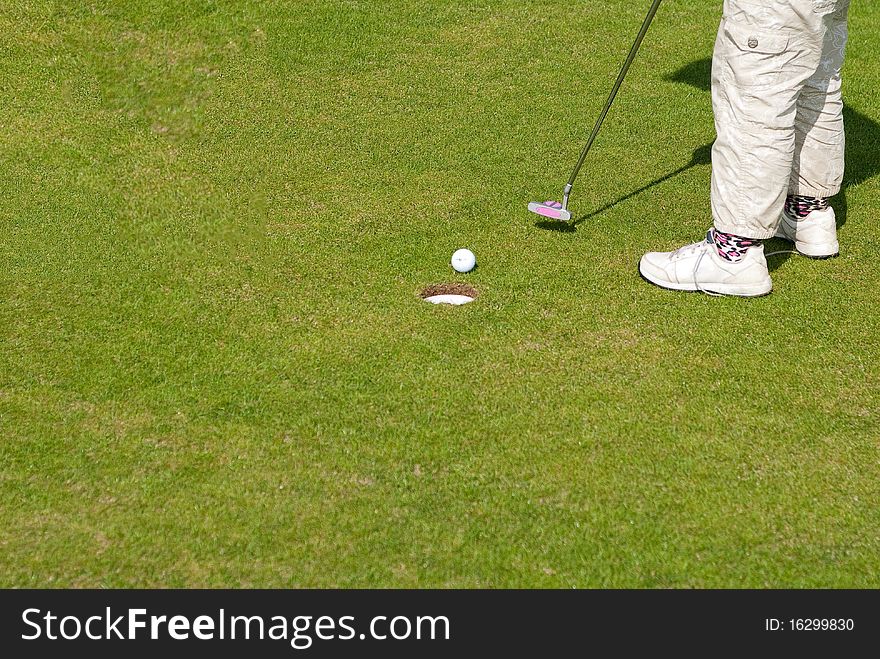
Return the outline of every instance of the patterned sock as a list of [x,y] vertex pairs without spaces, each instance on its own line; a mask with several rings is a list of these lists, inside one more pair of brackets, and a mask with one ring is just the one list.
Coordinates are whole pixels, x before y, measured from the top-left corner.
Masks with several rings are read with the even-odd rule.
[[786,200],[785,207],[786,212],[790,217],[803,218],[807,216],[813,211],[825,211],[828,207],[828,203],[827,198],[795,195],[788,195]]
[[729,233],[721,232],[713,229],[712,234],[713,241],[718,254],[721,258],[734,263],[740,262],[745,256],[749,248],[762,244],[761,240],[744,237]]

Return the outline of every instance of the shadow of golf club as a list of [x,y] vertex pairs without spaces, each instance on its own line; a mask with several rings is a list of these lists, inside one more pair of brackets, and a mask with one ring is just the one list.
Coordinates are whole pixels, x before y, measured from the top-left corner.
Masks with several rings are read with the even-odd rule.
[[693,153],[690,162],[676,170],[656,179],[640,188],[625,195],[599,208],[570,222],[565,222],[550,220],[540,220],[535,223],[536,228],[566,233],[576,232],[576,225],[603,213],[626,201],[635,197],[685,172],[694,167],[711,163],[711,143],[697,148]]

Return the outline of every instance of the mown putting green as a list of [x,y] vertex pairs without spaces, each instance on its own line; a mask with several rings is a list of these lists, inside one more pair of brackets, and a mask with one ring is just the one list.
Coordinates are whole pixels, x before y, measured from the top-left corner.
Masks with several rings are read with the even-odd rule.
[[[648,7],[639,3],[494,0],[236,2],[47,2],[7,3],[0,15],[0,140],[2,144],[0,270],[0,586],[685,587],[877,587],[880,552],[880,337],[878,326],[880,179],[880,63],[876,56],[880,5],[854,0],[845,84],[849,160],[846,190],[833,201],[840,221],[841,257],[821,263],[783,253],[771,258],[774,294],[754,301],[665,292],[641,281],[635,269],[641,253],[698,240],[710,223],[708,146],[714,138],[707,70],[722,3],[672,0],[664,4],[571,197],[575,224],[562,230],[526,212],[527,201],[558,194]],[[441,282],[466,283],[480,292],[477,302],[455,309],[424,304],[417,292]],[[451,271],[448,254],[464,244],[479,256],[480,268],[462,277]]]

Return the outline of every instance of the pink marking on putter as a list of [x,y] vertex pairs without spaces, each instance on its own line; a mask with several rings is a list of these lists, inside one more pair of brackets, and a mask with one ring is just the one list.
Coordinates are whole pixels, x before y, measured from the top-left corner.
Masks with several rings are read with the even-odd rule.
[[571,218],[571,212],[562,208],[562,204],[557,201],[549,200],[545,202],[531,202],[528,206],[529,211],[545,217],[562,221],[569,221]]

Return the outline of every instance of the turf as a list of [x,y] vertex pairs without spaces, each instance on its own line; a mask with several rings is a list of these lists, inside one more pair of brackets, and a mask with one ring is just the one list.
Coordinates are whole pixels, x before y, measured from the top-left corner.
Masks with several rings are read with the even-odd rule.
[[[641,3],[495,0],[304,0],[282,2],[4,0],[0,5],[0,222],[0,586],[103,587],[880,587],[880,339],[878,333],[880,170],[880,63],[875,57],[880,5],[853,0],[846,80],[849,166],[845,191],[837,199],[843,255],[822,263],[783,253],[770,258],[775,293],[755,301],[670,293],[644,283],[635,272],[640,254],[698,239],[709,225],[709,145],[715,137],[706,77],[721,2],[666,1],[574,191],[574,230],[560,231],[525,212],[527,201],[557,197],[648,6]],[[418,292],[436,283],[467,283],[480,291],[477,301],[458,309],[425,304]],[[464,245],[477,253],[478,269],[459,276],[447,265],[451,253]]]

